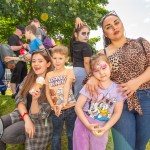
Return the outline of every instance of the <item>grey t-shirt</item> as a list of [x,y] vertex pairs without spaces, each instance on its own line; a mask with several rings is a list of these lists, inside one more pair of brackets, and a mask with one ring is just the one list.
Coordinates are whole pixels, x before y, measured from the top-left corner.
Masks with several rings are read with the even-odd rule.
[[36,36],[38,39],[39,37],[42,42],[45,35],[46,36],[45,32],[40,28],[37,28],[36,35]]

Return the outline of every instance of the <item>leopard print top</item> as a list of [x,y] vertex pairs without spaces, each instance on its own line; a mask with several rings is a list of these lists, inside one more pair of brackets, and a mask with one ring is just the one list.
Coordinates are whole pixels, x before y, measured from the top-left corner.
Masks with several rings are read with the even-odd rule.
[[[142,43],[144,47],[144,50],[141,44],[134,39],[131,39],[127,38],[127,42],[124,44],[122,48],[120,48],[114,53],[110,56],[108,57],[110,61],[112,64],[112,68],[111,79],[117,83],[125,83],[132,79],[137,77],[145,71],[148,66],[150,66],[150,43],[143,38],[142,39]],[[140,114],[142,114],[142,110],[140,104],[136,95],[136,93],[134,93],[132,97],[128,98],[127,101],[128,107],[130,111],[134,109]],[[140,90],[145,89],[150,89],[150,81],[143,84],[139,87]],[[107,56],[105,48],[104,51],[104,52]]]

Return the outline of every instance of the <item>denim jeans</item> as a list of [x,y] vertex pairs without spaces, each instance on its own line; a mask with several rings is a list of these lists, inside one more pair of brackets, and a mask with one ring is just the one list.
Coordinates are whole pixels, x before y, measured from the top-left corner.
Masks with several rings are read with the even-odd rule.
[[144,150],[146,149],[146,145],[150,138],[150,89],[146,90],[138,90],[137,93],[138,98],[142,108],[143,114],[142,116],[138,116],[140,115],[135,111],[129,111],[126,102],[124,105],[123,112],[120,119],[119,120],[114,126],[112,129],[112,133],[114,142],[114,150]]
[[79,67],[75,67],[73,68],[76,80],[73,86],[74,86],[74,91],[75,99],[77,100],[79,96],[79,93],[82,88],[82,82],[85,78],[87,74],[85,70],[85,68]]
[[62,113],[58,118],[53,112],[52,117],[53,131],[52,135],[52,139],[51,150],[61,150],[61,140],[62,132],[64,123],[65,121],[66,128],[66,132],[68,140],[68,150],[72,150],[73,148],[72,140],[73,136],[74,125],[76,118],[76,114],[74,110],[74,107],[72,107],[62,111]]

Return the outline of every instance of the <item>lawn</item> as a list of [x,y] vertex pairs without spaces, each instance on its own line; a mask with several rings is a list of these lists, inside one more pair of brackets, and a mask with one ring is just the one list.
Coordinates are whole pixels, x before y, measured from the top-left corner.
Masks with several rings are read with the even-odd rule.
[[[10,113],[15,107],[15,100],[13,99],[11,99],[11,93],[8,89],[6,92],[6,95],[4,96],[0,94],[0,116],[2,116],[2,115]],[[7,145],[7,150],[24,150],[24,145],[22,144],[23,145],[19,144],[21,145]],[[67,150],[67,142],[65,132],[63,132],[62,143],[62,150]],[[109,135],[109,140],[107,146],[107,150],[113,150],[113,143],[111,133],[111,131]],[[150,150],[150,141],[147,146],[146,150]],[[47,149],[50,150],[50,148]]]

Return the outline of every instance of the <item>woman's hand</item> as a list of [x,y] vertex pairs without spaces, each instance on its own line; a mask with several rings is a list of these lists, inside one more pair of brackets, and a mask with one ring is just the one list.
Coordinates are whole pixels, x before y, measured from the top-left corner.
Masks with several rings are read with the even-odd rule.
[[84,26],[84,23],[78,16],[75,21],[75,28],[79,28],[78,27],[80,28],[83,24]]
[[32,93],[32,100],[38,100],[38,97],[39,99],[41,92],[40,94],[40,89],[35,89]]
[[32,121],[30,120],[32,119],[27,119],[29,120],[25,122],[25,130],[27,134],[28,132],[29,138],[33,138],[35,131],[35,127]]
[[99,81],[93,76],[91,77],[90,78],[87,82],[86,85],[86,91],[90,93],[91,97],[94,98],[96,94],[100,94],[98,92],[98,88],[100,85],[99,86]]
[[124,95],[128,97],[131,97],[136,90],[138,89],[141,84],[140,82],[135,79],[137,78],[133,79],[132,79],[125,83],[119,84],[120,87],[121,85],[121,89],[118,91],[124,92]]

